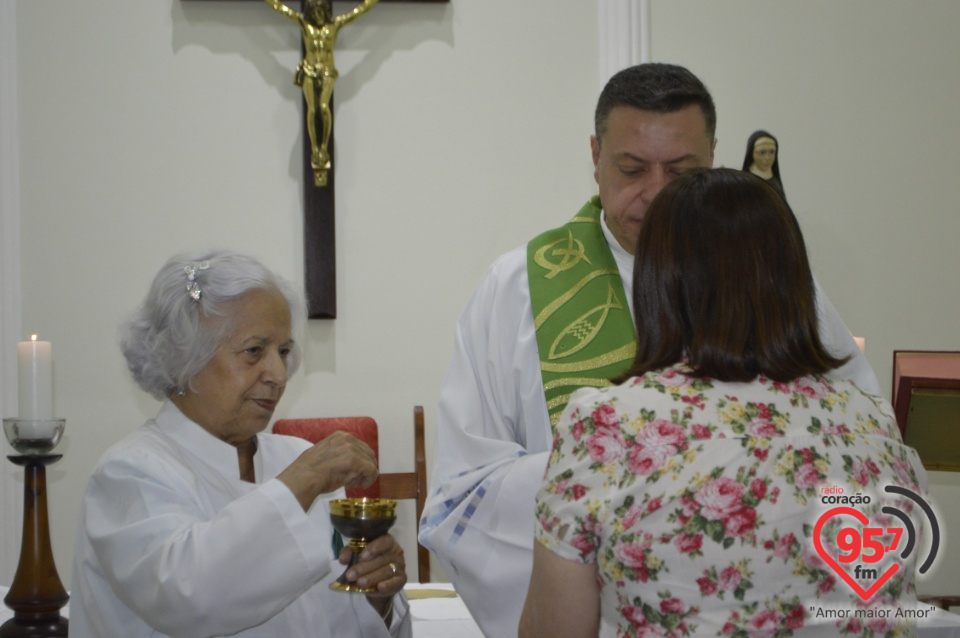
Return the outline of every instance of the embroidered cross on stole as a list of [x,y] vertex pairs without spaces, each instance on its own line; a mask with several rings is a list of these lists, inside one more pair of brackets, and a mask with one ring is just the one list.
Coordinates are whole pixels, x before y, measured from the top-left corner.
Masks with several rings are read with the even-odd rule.
[[617,265],[603,234],[599,196],[595,196],[565,225],[542,234],[531,241],[527,248],[528,279],[541,366],[541,372],[551,424],[556,425],[573,391],[582,386],[610,386],[609,379],[625,371],[636,354],[636,338],[634,325]]

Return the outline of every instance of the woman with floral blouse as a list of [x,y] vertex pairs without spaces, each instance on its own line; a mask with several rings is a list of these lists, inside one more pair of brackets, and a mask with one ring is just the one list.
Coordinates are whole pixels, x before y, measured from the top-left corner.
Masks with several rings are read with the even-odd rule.
[[[638,245],[633,296],[638,335],[636,360],[616,387],[576,391],[555,431],[553,451],[538,498],[534,568],[521,626],[520,636],[912,636],[910,612],[917,608],[913,579],[918,549],[903,559],[893,530],[904,524],[880,509],[886,505],[910,514],[914,501],[883,489],[892,484],[923,495],[927,478],[915,451],[903,445],[889,402],[828,375],[842,362],[825,350],[818,336],[814,285],[799,225],[785,201],[753,174],[719,168],[688,174],[666,186],[647,212]],[[869,565],[867,545],[854,563],[834,560],[853,554],[851,527],[859,534],[862,525],[848,515],[833,515],[820,525],[821,548],[832,560],[824,560],[813,539],[818,520],[839,503],[838,494],[869,519],[865,527],[882,527],[884,547],[898,547]],[[829,562],[853,572],[855,566],[870,567],[883,576],[894,562],[899,567],[865,600]],[[919,535],[924,521],[918,507],[911,518]]]

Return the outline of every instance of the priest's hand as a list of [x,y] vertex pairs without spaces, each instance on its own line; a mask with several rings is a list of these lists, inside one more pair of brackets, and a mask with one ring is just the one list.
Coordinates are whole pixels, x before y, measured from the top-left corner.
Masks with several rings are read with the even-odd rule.
[[308,510],[318,495],[331,492],[341,487],[369,487],[376,479],[379,474],[377,460],[372,450],[364,443],[346,432],[335,432],[305,451],[277,477],[282,482],[291,490],[305,510]]

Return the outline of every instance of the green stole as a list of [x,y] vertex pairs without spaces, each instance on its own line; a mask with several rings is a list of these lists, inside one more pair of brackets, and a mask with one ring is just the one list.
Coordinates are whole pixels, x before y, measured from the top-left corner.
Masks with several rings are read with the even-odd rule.
[[557,423],[573,391],[582,386],[611,386],[609,379],[623,373],[636,355],[635,329],[618,268],[604,235],[601,224],[601,207],[599,196],[594,196],[568,224],[544,233],[529,242],[527,249],[527,265],[530,293],[541,366],[541,372],[551,424]]

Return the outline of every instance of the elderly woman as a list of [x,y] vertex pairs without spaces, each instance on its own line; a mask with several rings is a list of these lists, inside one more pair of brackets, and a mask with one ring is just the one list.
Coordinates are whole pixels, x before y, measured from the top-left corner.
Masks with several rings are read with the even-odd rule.
[[778,157],[778,140],[765,130],[757,130],[748,138],[742,170],[759,176],[778,192],[785,199],[785,194],[780,175]]
[[[889,402],[828,374],[842,362],[826,351],[819,340],[815,288],[799,227],[786,202],[753,175],[730,169],[690,173],[665,187],[648,209],[638,241],[633,296],[638,339],[636,361],[618,387],[577,390],[556,427],[553,450],[538,498],[534,567],[521,625],[521,636],[874,636],[901,635],[907,621],[896,609],[914,610],[916,550],[905,559],[891,529],[903,523],[877,511],[882,504],[908,514],[914,501],[883,489],[890,484],[921,494],[927,480],[916,451],[903,445]],[[850,533],[840,540],[842,524],[860,525],[846,515],[831,515],[822,494],[861,494],[871,496],[871,506],[855,505],[881,531],[884,547],[897,546],[880,561],[855,565],[884,575],[892,561],[900,568],[865,599],[824,560],[816,539],[837,564],[839,544],[850,557]],[[913,516],[918,532],[924,519]],[[866,590],[875,579],[860,581]]]
[[293,326],[302,323],[302,303],[290,286],[253,259],[224,251],[171,258],[161,269],[141,307],[124,327],[121,347],[139,387],[164,402],[157,416],[106,452],[92,474],[83,502],[72,587],[70,631],[72,637],[241,636],[411,636],[410,622],[402,589],[406,581],[403,551],[389,534],[370,543],[347,578],[377,589],[367,596],[331,591],[328,586],[350,559],[349,547],[335,556],[327,500],[343,496],[343,486],[370,485],[377,475],[377,463],[369,447],[348,435],[335,435],[313,446],[299,439],[263,433],[301,357]]

